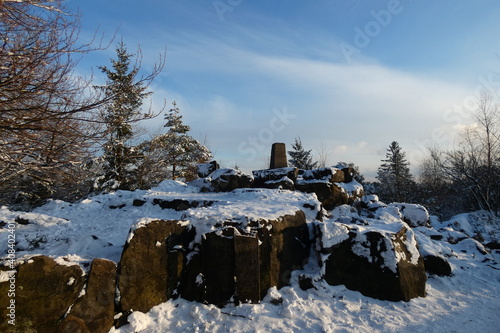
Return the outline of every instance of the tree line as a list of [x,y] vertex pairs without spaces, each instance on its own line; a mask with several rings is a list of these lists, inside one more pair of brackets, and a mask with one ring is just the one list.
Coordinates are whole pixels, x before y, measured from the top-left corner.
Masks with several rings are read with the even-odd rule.
[[[74,74],[80,58],[90,52],[101,50],[110,46],[94,40],[87,44],[79,44],[80,17],[65,8],[63,0],[42,1],[38,0],[13,1],[4,0],[0,4],[0,203],[28,208],[41,203],[48,198],[75,199],[94,192],[151,187],[166,178],[193,177],[193,165],[208,160],[212,155],[204,145],[189,135],[189,126],[183,124],[179,108],[174,102],[172,108],[165,112],[165,106],[159,110],[144,107],[143,103],[152,93],[148,88],[164,67],[164,54],[150,72],[145,75],[141,69],[142,56],[139,48],[136,54],[129,53],[124,42],[119,42],[116,48],[116,58],[111,60],[111,66],[98,66],[99,70],[106,78],[106,84],[99,86],[95,85],[92,78],[83,78]],[[155,117],[164,112],[166,133],[153,135],[147,139],[139,136],[136,125],[141,121]]]
[[[394,141],[390,144],[378,170],[375,182],[366,182],[358,167],[351,163],[339,162],[337,167],[352,167],[356,179],[365,186],[365,192],[377,194],[383,202],[407,202],[424,204],[434,215],[446,218],[459,213],[479,210],[483,210],[500,215],[500,96],[484,92],[477,98],[475,110],[470,113],[470,124],[459,133],[459,139],[452,148],[428,147],[428,157],[420,164],[418,176],[412,175],[406,155],[399,143]],[[311,169],[326,164],[313,161],[312,150],[304,150],[300,138],[296,138],[292,146],[293,150],[289,152],[291,165],[306,169]],[[324,160],[320,155],[320,162]]]

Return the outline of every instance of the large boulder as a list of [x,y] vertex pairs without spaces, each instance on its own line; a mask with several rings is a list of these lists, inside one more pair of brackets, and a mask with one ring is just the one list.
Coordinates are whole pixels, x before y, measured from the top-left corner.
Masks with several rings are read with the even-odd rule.
[[116,263],[105,259],[93,259],[85,288],[85,293],[71,308],[70,314],[65,318],[59,326],[59,332],[105,333],[109,331],[112,326],[114,321],[115,309],[114,299],[116,287]]
[[275,286],[279,289],[289,284],[292,270],[302,269],[308,261],[310,248],[309,230],[306,221],[305,216],[302,211],[298,211],[295,215],[288,215],[275,220],[259,222],[260,226],[257,230],[259,239],[262,243],[261,248],[261,264],[263,268],[261,284],[262,298],[266,294],[268,289]]
[[[317,195],[318,199],[326,209],[332,209],[337,206],[345,204],[352,204],[357,198],[361,198],[363,195],[363,187],[353,179],[346,176],[346,171],[332,167],[328,167],[326,168],[322,168],[310,170],[301,170],[295,184],[295,189],[307,193],[314,193]],[[346,183],[346,177],[351,180]]]
[[286,215],[275,220],[262,220],[251,223],[246,227],[234,222],[225,223],[220,229],[203,235],[200,250],[192,256],[186,269],[186,280],[190,285],[184,285],[180,288],[181,296],[190,300],[196,300],[221,306],[229,302],[248,302],[257,303],[264,297],[270,287],[280,288],[289,284],[292,270],[301,269],[307,263],[309,256],[309,232],[303,211],[298,211],[293,215]]
[[388,205],[388,208],[394,207],[399,209],[403,218],[403,220],[407,223],[413,228],[425,226],[430,226],[430,216],[427,210],[424,206],[418,204],[398,203],[392,203]]
[[220,168],[219,164],[215,161],[213,161],[206,163],[198,164],[197,169],[197,173],[200,179],[201,178],[205,178],[209,176],[212,173]]
[[294,167],[288,167],[284,168],[270,169],[261,170],[257,170],[253,171],[254,182],[253,186],[259,188],[279,188],[291,190],[294,190],[294,184],[296,180],[298,175],[299,169]]
[[440,276],[452,276],[452,270],[450,265],[448,261],[443,257],[439,255],[429,255],[424,256],[424,263],[426,271],[430,274],[434,274]]
[[232,299],[235,302],[259,302],[261,298],[260,291],[260,261],[259,240],[256,236],[251,234],[243,235],[234,227],[227,227],[220,230],[204,235],[201,248],[202,270],[203,281],[201,281],[204,290],[203,301],[212,304],[222,306]]
[[84,273],[79,265],[61,264],[46,256],[35,256],[16,267],[15,278],[15,326],[9,324],[7,320],[9,311],[8,306],[13,298],[9,298],[10,281],[0,282],[0,312],[3,319],[0,324],[0,332],[55,332],[57,325],[77,299],[82,289],[84,282]]
[[211,179],[211,184],[215,192],[229,192],[235,189],[242,188],[247,188],[252,187],[253,181],[253,176],[246,174],[239,170],[233,169],[218,169],[209,175],[210,181]]
[[167,300],[172,297],[180,296],[186,299],[223,306],[229,302],[259,302],[266,294],[270,287],[282,287],[289,284],[291,271],[302,268],[309,258],[310,242],[309,232],[304,212],[298,210],[294,215],[287,215],[271,220],[245,221],[217,221],[212,219],[191,224],[187,221],[140,220],[132,228],[118,268],[119,273],[118,284],[122,312],[137,311],[147,312],[150,308]]
[[341,170],[337,168],[331,167],[326,167],[322,168],[308,170],[300,170],[300,178],[304,181],[322,181],[330,183],[339,182],[345,182],[345,173]]
[[426,276],[423,259],[419,252],[413,231],[404,223],[392,224],[390,228],[386,226],[361,226],[330,222],[326,225],[319,225],[318,229],[321,235],[320,250],[325,254],[323,263],[324,267],[324,278],[329,284],[334,285],[344,284],[349,289],[358,291],[367,296],[383,300],[398,301],[408,301],[415,297],[425,297]]
[[124,248],[118,268],[118,287],[120,294],[120,304],[123,311],[132,310],[146,312],[152,307],[166,301],[173,296],[180,279],[180,275],[185,259],[184,250],[194,238],[194,230],[190,229],[187,222],[172,220],[151,220],[145,219],[139,221],[132,227],[126,244]]

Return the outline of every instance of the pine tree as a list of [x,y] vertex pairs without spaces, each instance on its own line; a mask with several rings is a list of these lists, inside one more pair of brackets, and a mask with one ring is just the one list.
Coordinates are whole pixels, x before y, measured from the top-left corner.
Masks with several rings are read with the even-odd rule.
[[292,145],[293,151],[287,151],[290,156],[289,162],[291,165],[300,169],[308,170],[316,168],[318,164],[317,162],[313,162],[311,154],[311,150],[306,151],[303,147],[299,136]]
[[104,152],[103,158],[104,162],[104,169],[94,185],[97,190],[135,189],[137,180],[137,163],[144,157],[139,152],[137,148],[132,145],[131,141],[134,137],[134,131],[133,124],[157,116],[151,113],[142,113],[143,100],[152,93],[147,91],[148,85],[161,70],[162,66],[155,66],[153,73],[146,77],[138,78],[140,67],[136,64],[131,66],[131,59],[135,56],[128,53],[125,45],[122,40],[116,48],[117,59],[112,61],[112,69],[105,66],[98,67],[107,77],[107,84],[101,87],[110,98],[110,102],[106,106],[102,112],[103,121],[107,126],[106,136],[107,140],[103,146]]
[[386,159],[381,161],[384,163],[379,167],[377,177],[379,182],[377,191],[382,200],[389,202],[406,202],[411,199],[415,185],[414,181],[409,168],[410,163],[406,159],[405,154],[397,142],[393,141],[387,150]]
[[173,101],[173,107],[166,113],[165,118],[166,122],[164,126],[169,128],[168,132],[157,136],[147,143],[147,160],[145,164],[151,166],[149,171],[143,173],[148,179],[144,181],[150,185],[166,178],[175,179],[179,178],[190,179],[194,176],[192,174],[196,170],[195,165],[208,161],[212,156],[209,150],[202,144],[188,134],[190,127],[184,124],[177,104]]

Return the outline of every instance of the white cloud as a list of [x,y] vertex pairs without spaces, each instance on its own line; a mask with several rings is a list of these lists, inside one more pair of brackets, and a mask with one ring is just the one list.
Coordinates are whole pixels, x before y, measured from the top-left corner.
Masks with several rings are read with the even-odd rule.
[[[281,51],[272,53],[242,45],[241,41],[210,39],[200,33],[185,33],[172,40],[167,55],[167,66],[169,77],[160,84],[167,87],[173,79],[178,87],[169,92],[183,101],[180,106],[195,131],[208,133],[211,141],[224,156],[233,156],[236,161],[241,158],[240,165],[248,163],[243,156],[239,156],[237,146],[242,140],[256,134],[270,122],[273,109],[285,106],[298,117],[289,123],[285,130],[275,136],[275,140],[292,144],[294,137],[299,136],[313,148],[325,141],[333,155],[330,160],[347,160],[369,168],[376,168],[384,156],[380,154],[394,140],[400,142],[406,151],[423,151],[422,143],[431,139],[435,130],[448,125],[444,116],[445,111],[455,104],[460,104],[468,93],[465,87],[431,77],[395,69],[371,62],[360,62],[350,65],[329,61],[323,57],[315,58],[297,51],[285,52],[294,47],[289,43],[283,43]],[[259,158],[264,159],[268,153],[264,148]],[[279,38],[274,37],[273,41],[279,44]]]

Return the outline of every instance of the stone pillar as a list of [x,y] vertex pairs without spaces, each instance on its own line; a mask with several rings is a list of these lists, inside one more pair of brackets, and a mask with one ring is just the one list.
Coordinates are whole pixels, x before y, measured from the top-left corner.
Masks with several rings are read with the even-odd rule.
[[287,158],[286,147],[285,143],[273,143],[271,153],[270,165],[270,169],[275,169],[280,168],[287,167]]

